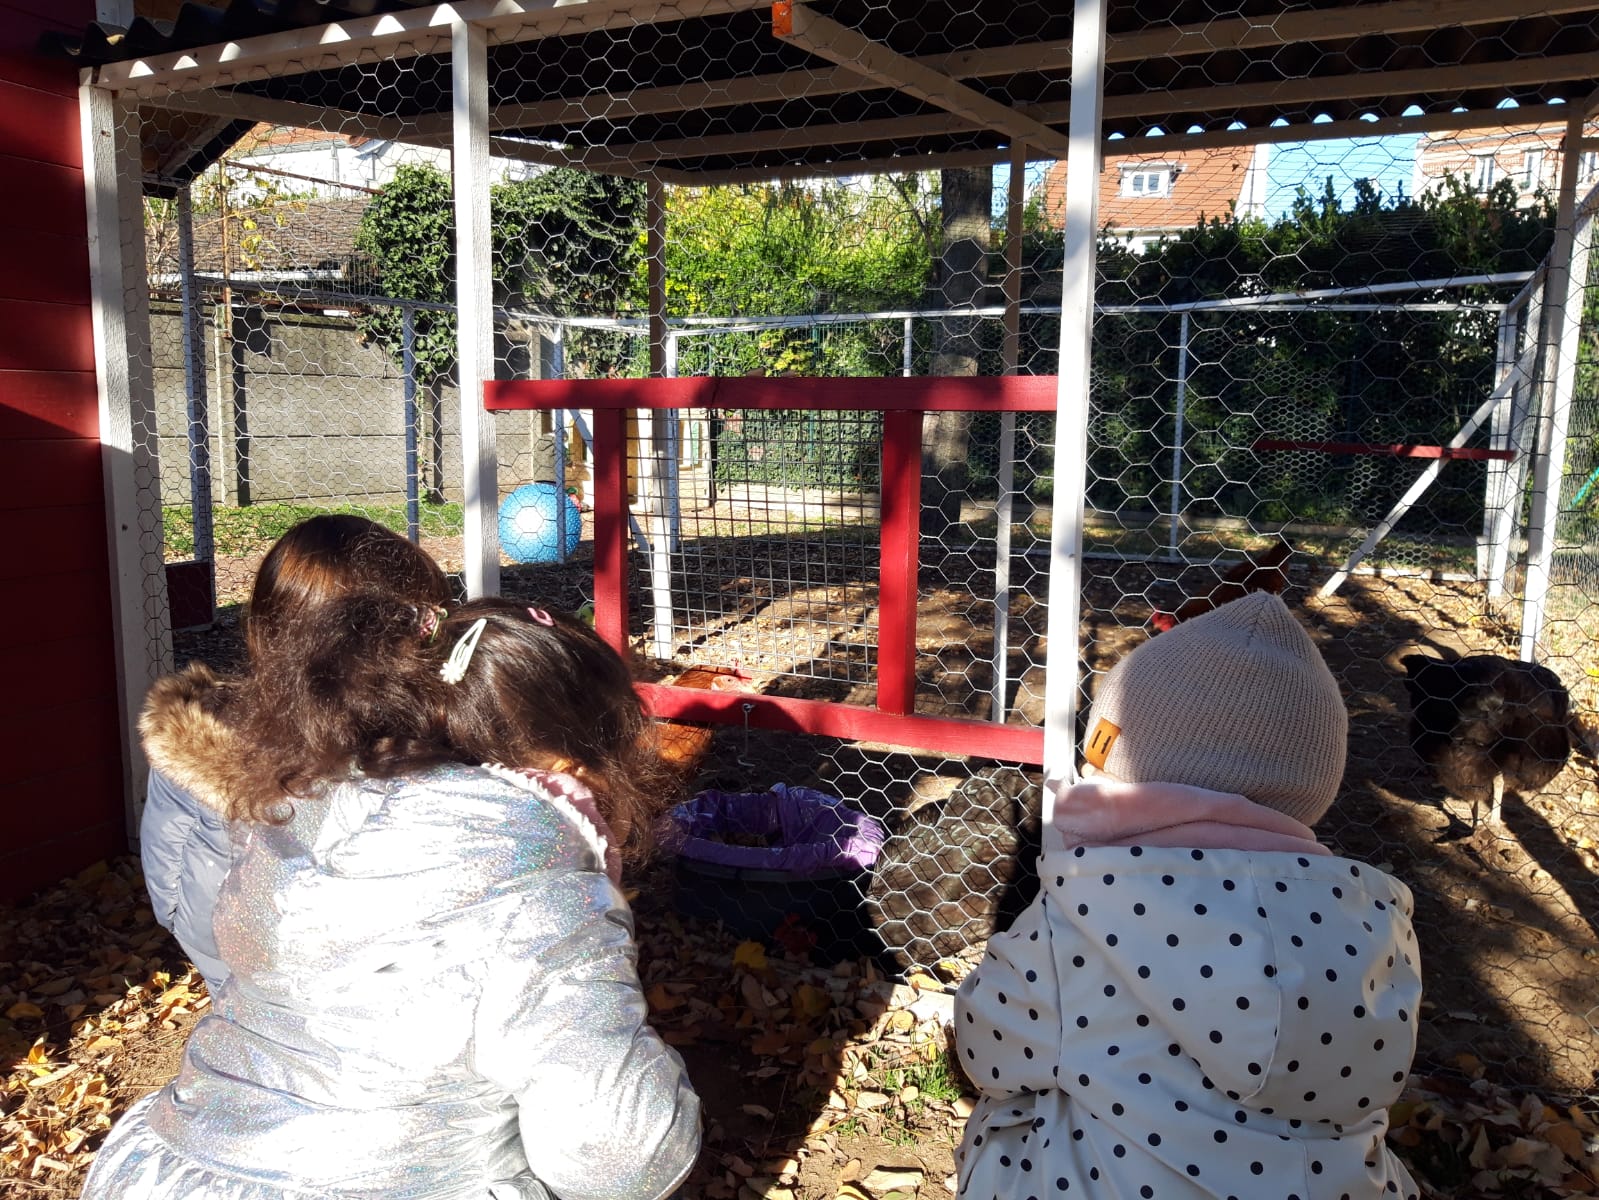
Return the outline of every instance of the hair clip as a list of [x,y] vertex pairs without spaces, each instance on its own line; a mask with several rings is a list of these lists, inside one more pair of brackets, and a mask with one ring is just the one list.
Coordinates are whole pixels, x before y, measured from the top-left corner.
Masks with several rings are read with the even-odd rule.
[[463,678],[472,658],[481,635],[487,624],[486,618],[478,618],[456,642],[447,661],[440,669],[440,676],[446,683],[457,684]]
[[553,627],[555,622],[548,612],[537,607],[529,606],[527,610],[532,620],[541,625]]
[[424,643],[430,643],[436,639],[442,619],[447,615],[446,609],[430,606],[422,610],[419,622],[419,636]]

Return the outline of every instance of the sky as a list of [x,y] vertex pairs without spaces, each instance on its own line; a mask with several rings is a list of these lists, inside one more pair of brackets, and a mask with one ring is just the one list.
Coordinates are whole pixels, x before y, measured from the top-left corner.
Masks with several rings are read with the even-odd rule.
[[1387,202],[1412,191],[1412,173],[1417,137],[1410,135],[1398,137],[1343,139],[1273,145],[1269,162],[1266,218],[1272,221],[1290,210],[1298,187],[1303,186],[1314,198],[1319,195],[1330,177],[1344,207],[1348,207],[1358,180],[1369,178]]

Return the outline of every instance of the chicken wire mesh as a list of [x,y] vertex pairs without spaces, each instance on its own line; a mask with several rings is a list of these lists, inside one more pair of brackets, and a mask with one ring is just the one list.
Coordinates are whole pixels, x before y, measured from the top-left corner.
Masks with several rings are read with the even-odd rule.
[[[1563,126],[1547,113],[1528,126],[1506,113],[1502,128],[1272,145],[1107,153],[1103,177],[1079,647],[1089,699],[1097,676],[1193,598],[1221,597],[1276,546],[1290,553],[1254,580],[1282,591],[1336,672],[1352,715],[1350,771],[1323,837],[1338,850],[1391,869],[1414,888],[1430,986],[1421,1053],[1436,1066],[1468,1054],[1505,1076],[1590,1085],[1599,801],[1578,759],[1467,832],[1470,797],[1447,795],[1412,746],[1405,654],[1519,656],[1540,493],[1532,458],[1547,449],[1559,360],[1546,351],[1555,299],[1548,286]],[[1059,340],[1064,171],[1034,163],[1012,269],[999,178],[987,166],[796,184],[753,146],[824,119],[857,126],[850,148],[886,158],[892,123],[934,119],[903,92],[863,93],[771,37],[764,14],[741,14],[715,43],[693,43],[679,26],[545,26],[542,38],[493,47],[490,86],[507,110],[492,132],[493,374],[501,379],[1052,374]],[[452,570],[466,566],[454,252],[447,166],[451,60],[432,43],[344,63],[308,57],[267,80],[219,81],[217,94],[323,107],[318,139],[256,129],[230,199],[194,198],[195,262],[152,247],[151,407],[134,429],[152,464],[138,484],[171,561],[211,555],[221,600],[238,600],[260,551],[296,514],[346,505],[407,527]],[[645,675],[666,680],[703,667],[758,695],[872,705],[880,650],[881,416],[867,411],[763,411],[715,407],[635,417],[627,460],[637,545],[629,560],[630,640]],[[1029,893],[1042,806],[1035,766],[798,732],[775,734],[735,720],[693,738],[692,786],[759,795],[774,784],[815,788],[880,821],[886,838],[870,869],[845,871],[845,892],[768,879],[680,880],[685,891],[731,888],[722,918],[740,918],[739,882],[778,893],[760,930],[798,947],[845,942],[954,979]],[[926,417],[914,634],[914,713],[1041,726],[1056,496],[1054,414],[974,412]],[[503,590],[576,609],[594,601],[592,411],[496,413],[497,506],[527,483],[552,483],[557,518],[577,521],[578,548],[501,559]],[[1545,608],[1531,647],[1584,714],[1595,710],[1594,386],[1586,355],[1579,362],[1554,526]],[[1242,51],[1219,43],[1175,76],[1158,63],[1114,66],[1107,125],[1134,136],[1195,87],[1249,83]],[[980,20],[934,36],[889,20],[886,11],[861,14],[861,29],[906,54],[988,49],[998,33]],[[714,94],[727,78],[800,74],[808,85],[753,124]],[[336,205],[356,214],[345,243],[268,254],[294,225],[331,229]],[[1389,449],[1456,441],[1510,457],[1415,459]],[[986,132],[955,127],[941,150],[999,158]],[[715,188],[687,185],[694,164],[753,173]],[[1060,80],[1029,97],[1047,120],[1066,120]],[[1442,44],[1405,49],[1419,67],[1470,54]],[[1018,313],[1010,340],[1002,307],[1011,270]],[[1405,492],[1431,467],[1437,480],[1398,513]],[[627,97],[628,125],[589,95]],[[201,245],[210,228],[221,255],[210,279]],[[1357,564],[1349,558],[1390,517],[1394,524]],[[172,135],[146,112],[130,135]],[[317,162],[289,163],[289,148],[314,143]],[[1542,26],[1521,27],[1530,55]]]

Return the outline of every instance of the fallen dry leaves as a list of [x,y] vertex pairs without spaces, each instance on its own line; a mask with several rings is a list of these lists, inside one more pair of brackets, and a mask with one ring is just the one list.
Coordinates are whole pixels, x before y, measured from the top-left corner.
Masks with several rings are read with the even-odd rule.
[[1599,1128],[1593,1109],[1567,1102],[1558,1104],[1531,1094],[1516,1095],[1494,1086],[1483,1077],[1481,1065],[1467,1055],[1455,1065],[1477,1077],[1468,1083],[1446,1078],[1413,1078],[1403,1097],[1391,1110],[1390,1141],[1410,1163],[1418,1178],[1440,1196],[1503,1197],[1543,1196],[1564,1197],[1599,1194]]
[[101,1135],[123,1108],[139,1095],[164,1083],[167,1071],[157,1070],[154,1078],[141,1078],[141,1066],[152,1061],[154,1047],[180,1042],[195,1014],[208,1003],[203,987],[166,932],[154,923],[136,861],[100,862],[35,897],[28,905],[0,912],[0,1066],[0,1181],[0,1194],[76,1196]]
[[[706,1117],[706,1149],[684,1195],[714,1200],[940,1200],[953,1192],[952,1154],[974,1105],[944,1056],[951,1003],[945,980],[920,973],[897,981],[866,959],[826,966],[809,961],[799,940],[781,952],[646,904],[639,914],[641,970],[653,1021],[697,1073],[719,1063],[729,1085],[701,1087]],[[151,915],[135,860],[98,864],[14,909],[0,911],[0,1018],[0,1196],[75,1198],[104,1130],[135,1098],[166,1082],[177,1065],[176,1048],[207,1001],[202,984]],[[1416,1077],[1393,1112],[1392,1141],[1431,1198],[1599,1196],[1599,1127],[1592,1107],[1499,1090],[1473,1059],[1452,1063],[1460,1077]]]

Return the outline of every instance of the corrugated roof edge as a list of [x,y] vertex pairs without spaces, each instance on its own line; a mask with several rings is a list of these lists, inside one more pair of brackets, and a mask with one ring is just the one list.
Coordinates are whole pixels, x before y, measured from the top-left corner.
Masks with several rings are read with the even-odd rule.
[[81,35],[50,31],[42,35],[37,46],[43,55],[73,58],[86,67],[174,52],[259,35],[311,27],[328,23],[418,7],[416,0],[231,0],[224,9],[185,3],[174,21],[138,18],[127,28],[96,22],[88,24]]

